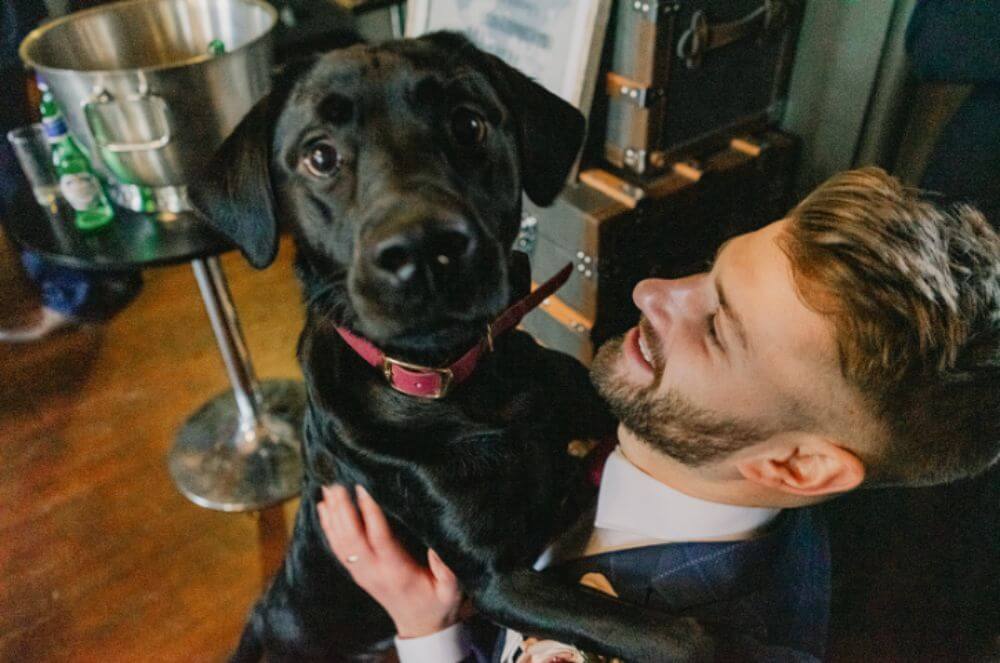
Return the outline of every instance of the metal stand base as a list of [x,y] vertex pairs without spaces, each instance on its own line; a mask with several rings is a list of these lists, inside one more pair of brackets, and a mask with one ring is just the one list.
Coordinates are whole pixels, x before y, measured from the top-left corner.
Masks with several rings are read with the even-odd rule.
[[299,432],[305,407],[305,393],[301,383],[288,380],[268,380],[259,384],[264,412],[255,425],[243,426],[233,392],[227,391],[212,399],[186,421],[178,435],[169,456],[169,470],[178,489],[194,503],[206,508],[230,512],[260,510],[280,503],[299,493],[302,479]]
[[185,423],[178,435],[168,461],[170,472],[178,489],[193,502],[204,507],[228,512],[259,510],[278,504],[298,494],[302,478],[301,434],[306,398],[303,384],[288,380],[271,380],[259,383],[254,372],[228,287],[218,258],[193,260],[192,265],[232,388],[208,402]]

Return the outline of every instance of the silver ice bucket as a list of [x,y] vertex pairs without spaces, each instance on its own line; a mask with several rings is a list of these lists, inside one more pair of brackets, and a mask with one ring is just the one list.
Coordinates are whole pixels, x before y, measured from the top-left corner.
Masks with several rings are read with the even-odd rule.
[[[68,15],[31,32],[20,45],[20,57],[44,77],[66,117],[70,130],[87,148],[97,168],[127,189],[136,185],[166,190],[153,193],[175,211],[186,207],[183,190],[245,114],[269,89],[273,47],[270,33],[278,20],[276,10],[261,0],[128,0]],[[219,39],[226,49],[222,55],[211,55],[210,43]]]

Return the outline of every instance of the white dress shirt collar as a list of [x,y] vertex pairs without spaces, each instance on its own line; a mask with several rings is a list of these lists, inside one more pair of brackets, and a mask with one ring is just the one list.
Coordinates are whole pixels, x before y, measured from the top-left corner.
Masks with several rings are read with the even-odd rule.
[[601,482],[594,525],[596,529],[613,531],[630,538],[666,542],[723,540],[748,537],[774,519],[781,509],[748,507],[711,502],[686,495],[652,478],[630,462],[618,446],[607,459]]

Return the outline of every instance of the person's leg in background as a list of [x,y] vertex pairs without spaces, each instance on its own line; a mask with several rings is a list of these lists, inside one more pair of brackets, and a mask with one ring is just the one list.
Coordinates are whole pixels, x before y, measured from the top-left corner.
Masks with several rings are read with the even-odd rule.
[[[133,300],[141,288],[141,276],[136,272],[98,274],[57,266],[30,252],[22,252],[21,261],[27,275],[37,286],[41,305],[27,323],[14,329],[0,330],[0,342],[22,342],[40,339],[54,331],[80,321],[100,322],[108,319]],[[0,106],[0,136],[5,136],[8,131],[31,122],[32,111],[28,97],[28,77],[17,55],[18,45],[25,35],[48,15],[42,0],[4,0],[0,5],[0,90],[4,90],[6,98]],[[0,223],[10,214],[14,214],[13,201],[19,189],[28,186],[12,149],[5,138],[0,138]]]
[[[1000,573],[996,570],[1000,552],[1000,466],[995,466],[983,475],[948,485],[914,489],[888,489],[858,493],[838,500],[828,508],[834,528],[834,564],[839,582],[834,594],[843,620],[833,637],[833,661],[854,661],[873,657],[895,661],[1000,660]],[[994,3],[962,0],[919,0],[908,25],[907,49],[915,77],[920,81],[974,86],[970,94],[940,132],[918,186],[923,190],[972,203],[981,209],[994,226],[1000,228],[1000,15]]]
[[921,188],[970,200],[980,208],[995,227],[1000,228],[1000,83],[978,83],[941,132],[920,184]]
[[1000,222],[996,216],[1000,203],[1000,68],[1000,13],[994,3],[968,2],[964,0],[919,0],[910,19],[906,36],[906,46],[914,76],[921,81],[974,86],[971,93],[940,133],[920,183],[922,188],[969,200],[981,208],[995,226]]
[[[913,630],[923,632],[928,645],[924,651],[937,656],[953,655],[992,660],[1000,656],[1000,578],[996,564],[1000,556],[1000,467],[995,466],[982,476],[923,491],[900,491],[900,516],[910,526],[903,553],[911,560],[921,581],[910,583],[917,591],[910,597],[923,607],[922,616],[914,620]],[[1000,13],[994,3],[971,3],[958,0],[920,0],[908,30],[908,48],[916,75],[925,80],[974,85],[971,93],[941,131],[920,183],[923,189],[970,202],[982,210],[993,226],[1000,229]]]

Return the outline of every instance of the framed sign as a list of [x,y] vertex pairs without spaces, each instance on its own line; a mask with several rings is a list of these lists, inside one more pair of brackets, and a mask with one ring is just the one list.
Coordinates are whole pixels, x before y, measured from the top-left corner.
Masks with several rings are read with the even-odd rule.
[[601,51],[609,18],[611,0],[409,0],[407,7],[406,37],[415,37],[428,32],[445,29],[462,32],[479,47],[496,55],[527,74],[551,91],[575,106],[587,116],[594,95]]

